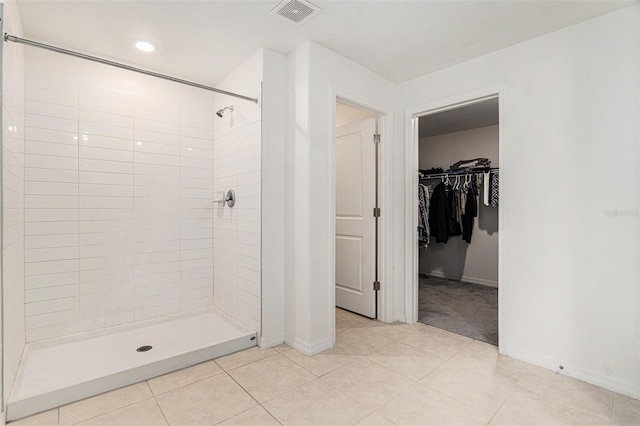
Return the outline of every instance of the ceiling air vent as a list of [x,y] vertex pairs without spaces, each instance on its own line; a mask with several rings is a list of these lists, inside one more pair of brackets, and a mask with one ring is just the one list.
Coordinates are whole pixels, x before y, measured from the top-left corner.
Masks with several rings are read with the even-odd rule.
[[271,12],[297,24],[302,24],[310,19],[321,11],[318,7],[304,0],[284,0],[275,7]]

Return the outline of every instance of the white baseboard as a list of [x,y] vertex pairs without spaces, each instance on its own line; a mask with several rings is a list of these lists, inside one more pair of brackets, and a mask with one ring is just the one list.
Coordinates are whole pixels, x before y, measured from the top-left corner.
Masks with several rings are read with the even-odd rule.
[[471,283],[485,286],[494,288],[498,288],[498,282],[493,280],[489,280],[481,278],[467,276],[463,276],[462,281]]
[[282,335],[273,336],[269,337],[261,336],[259,346],[264,349],[276,346],[285,342],[285,338],[284,334],[280,334]]
[[431,276],[446,279],[448,279],[443,272],[439,271],[430,271],[427,273],[425,273],[421,271],[421,274],[427,276]]
[[396,322],[400,322],[407,323],[406,318],[404,313],[399,313],[397,312],[393,314],[393,321]]
[[295,349],[307,355],[313,355],[323,351],[332,347],[331,341],[329,338],[320,340],[312,343],[300,340],[301,339],[287,337],[285,340],[285,343]]
[[[522,351],[501,345],[500,349],[503,354],[522,361],[553,371],[559,374],[565,375],[609,390],[636,399],[640,399],[640,385],[628,381],[618,377],[606,376],[599,373],[564,363],[560,361],[538,354]],[[563,365],[562,371],[558,366]]]
[[[496,288],[498,288],[498,282],[493,280],[489,280],[482,278],[475,277],[463,275],[460,280],[466,282]],[[451,279],[446,276],[443,272],[439,271],[430,271],[429,275],[440,278],[447,279]]]

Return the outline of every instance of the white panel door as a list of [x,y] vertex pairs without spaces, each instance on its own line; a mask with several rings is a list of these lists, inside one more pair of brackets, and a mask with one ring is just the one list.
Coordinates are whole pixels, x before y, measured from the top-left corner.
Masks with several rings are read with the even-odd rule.
[[373,141],[375,129],[375,118],[371,118],[337,128],[336,135],[336,236],[335,245],[336,259],[335,266],[336,306],[352,311],[371,318],[375,317],[375,292],[372,287],[375,276],[375,219],[372,214],[375,204],[375,145]]

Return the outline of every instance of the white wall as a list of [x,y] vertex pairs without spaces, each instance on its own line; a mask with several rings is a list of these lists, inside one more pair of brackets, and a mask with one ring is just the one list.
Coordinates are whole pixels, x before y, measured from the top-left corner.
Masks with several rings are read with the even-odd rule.
[[[640,398],[640,293],[638,263],[638,200],[640,45],[639,31],[640,7],[634,6],[481,57],[399,85],[398,109],[405,111],[423,105],[439,103],[489,87],[503,87],[501,110],[501,210],[504,214],[502,233],[501,285],[502,319],[501,352],[552,369],[564,365],[563,373]],[[402,120],[397,121],[398,158],[404,158],[402,142],[409,140]],[[400,193],[406,185],[405,174],[400,173],[395,176],[395,190]],[[404,300],[403,287],[398,285],[395,300]],[[399,220],[396,235],[402,235],[404,224]],[[395,164],[402,170],[403,160]]]
[[287,88],[286,73],[286,56],[265,49],[263,53],[262,126],[262,258],[262,333],[260,345],[264,347],[273,346],[285,341],[285,243],[285,204],[290,201],[285,192],[285,123],[287,115],[286,92]]
[[[236,203],[233,208],[217,203],[213,205],[214,242],[214,277],[215,281],[214,302],[215,306],[248,327],[259,332],[261,328],[261,118],[261,104],[216,94],[213,105],[214,111],[233,104],[233,113],[227,110],[222,118],[216,117],[215,122],[213,187],[216,198],[222,197],[221,193],[233,188],[236,194]],[[263,51],[259,51],[215,85],[219,88],[260,99],[263,67]]]
[[[426,169],[438,167],[446,170],[457,161],[476,158],[488,158],[491,162],[491,167],[499,167],[499,128],[497,124],[468,130],[421,138],[419,140],[419,169]],[[419,120],[428,120],[428,116]]]
[[[2,230],[3,255],[2,288],[2,316],[3,338],[2,346],[3,378],[2,389],[4,389],[3,402],[7,399],[17,372],[18,365],[25,343],[24,322],[24,179],[24,49],[20,45],[12,43],[3,43],[3,55],[2,132],[3,166],[2,175],[3,195]],[[4,31],[11,34],[22,37],[22,30],[19,12],[15,1],[4,1]],[[0,410],[4,409],[4,402]]]
[[[334,145],[336,96],[384,114],[392,109],[394,97],[394,85],[366,69],[314,43],[306,42],[288,56],[289,94],[285,170],[287,201],[285,209],[285,221],[288,225],[285,248],[286,270],[286,342],[305,353],[315,353],[332,345],[334,293],[334,239],[335,231]],[[392,143],[383,137],[383,143]]]
[[[419,251],[419,271],[424,274],[497,287],[498,283],[498,208],[483,205],[481,196],[479,200],[478,216],[474,220],[471,244],[464,242],[461,236],[451,237],[447,243],[432,242],[427,249]],[[489,158],[492,167],[499,167],[499,128],[495,125],[419,139],[419,169],[438,167],[445,169],[459,160],[478,158]],[[420,119],[428,120],[428,116]]]
[[336,118],[335,116],[336,123],[336,127],[338,127],[349,124],[366,119],[367,118],[377,117],[377,115],[372,113],[368,111],[364,111],[344,104],[338,103],[336,106]]
[[30,48],[27,52],[25,213],[26,251],[25,309],[27,341],[34,341],[167,315],[213,305],[213,233],[211,201],[213,194],[213,95],[199,90],[109,67]]

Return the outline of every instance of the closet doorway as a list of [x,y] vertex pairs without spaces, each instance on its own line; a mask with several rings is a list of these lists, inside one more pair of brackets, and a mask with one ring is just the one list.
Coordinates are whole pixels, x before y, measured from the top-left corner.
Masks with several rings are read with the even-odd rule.
[[498,316],[499,190],[499,98],[495,96],[417,117],[418,147],[418,299],[418,321],[442,329],[498,346]]
[[378,216],[375,212],[378,206],[378,193],[377,189],[378,173],[378,119],[376,114],[340,102],[336,102],[335,172],[335,306],[370,318],[377,318],[377,289],[373,287],[378,279]]

